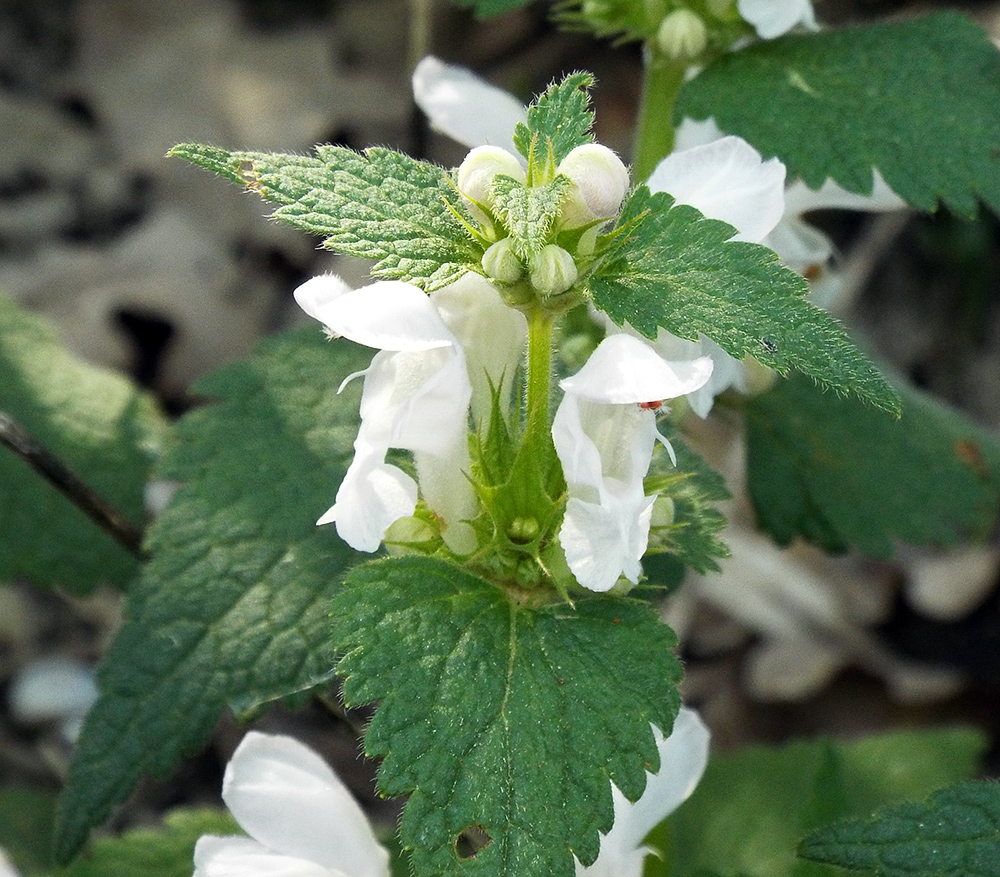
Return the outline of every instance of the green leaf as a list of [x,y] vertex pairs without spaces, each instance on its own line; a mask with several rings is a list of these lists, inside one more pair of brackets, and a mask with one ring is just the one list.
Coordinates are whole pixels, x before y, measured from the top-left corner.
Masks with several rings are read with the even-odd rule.
[[870,870],[883,877],[971,877],[996,875],[1000,866],[1000,782],[969,782],[939,790],[925,803],[906,803],[884,808],[868,819],[856,818],[845,820],[812,834],[802,842],[799,851],[803,857],[854,870]]
[[821,33],[785,36],[724,55],[683,87],[676,117],[714,118],[723,131],[744,137],[768,157],[776,154],[787,166],[790,177],[800,177],[814,189],[830,177],[852,192],[870,193],[874,167],[894,191],[917,208],[933,210],[939,199],[961,214],[973,215],[979,197],[1000,213],[1000,54],[987,36],[969,17],[953,12],[939,12],[916,19]]
[[852,546],[872,556],[890,557],[895,542],[943,546],[986,536],[1000,515],[1000,443],[993,435],[912,387],[897,385],[903,408],[900,420],[852,399],[823,393],[799,375],[746,402],[748,488],[761,525],[783,544],[800,535],[834,552]]
[[22,786],[0,786],[0,859],[4,851],[21,874],[27,875],[36,874],[51,865],[51,842],[56,803],[55,793]]
[[702,332],[738,360],[749,354],[783,374],[792,367],[840,393],[849,392],[878,407],[895,412],[898,406],[893,392],[876,368],[855,348],[837,321],[802,297],[809,290],[803,278],[781,265],[773,251],[757,244],[729,241],[736,230],[724,222],[704,218],[694,207],[675,204],[671,196],[640,186],[626,201],[617,228],[632,227],[613,241],[590,284],[593,303],[620,326],[627,322],[648,339],[655,339],[660,327],[683,338],[694,339]]
[[[50,326],[0,295],[0,407],[127,518],[140,525],[144,517],[144,487],[168,426],[152,399],[122,375],[87,364],[64,349]],[[138,573],[138,561],[66,497],[5,446],[0,448],[0,581],[22,576],[39,585],[54,585],[76,594],[86,593],[102,583],[124,586]]]
[[444,286],[464,273],[470,265],[478,266],[483,253],[474,246],[466,229],[446,205],[461,201],[448,173],[442,168],[385,148],[370,148],[360,154],[344,147],[318,146],[315,157],[249,152],[234,152],[198,144],[180,144],[169,152],[254,190],[265,200],[280,204],[272,216],[307,231],[326,236],[323,246],[347,254],[377,261],[371,273],[379,277],[402,280],[429,290]]
[[497,215],[509,232],[510,241],[515,253],[523,261],[527,261],[547,244],[554,220],[558,217],[563,200],[571,183],[568,177],[559,174],[551,183],[529,187],[506,175],[497,175],[493,181]]
[[477,17],[483,18],[493,16],[519,8],[528,4],[532,0],[452,0],[457,6],[472,7]]
[[[649,723],[669,732],[680,703],[675,686],[681,669],[671,650],[676,638],[647,605],[629,598],[583,598],[574,607],[561,603],[532,609],[492,584],[444,561],[413,557],[384,560],[355,569],[333,602],[335,645],[344,655],[337,668],[344,677],[344,696],[349,705],[381,700],[365,740],[367,754],[384,757],[379,774],[379,789],[386,795],[410,794],[401,822],[401,836],[417,875],[540,874],[573,877],[573,854],[588,864],[599,853],[599,833],[612,824],[611,781],[631,800],[642,794],[646,770],[655,770],[659,761]],[[474,857],[461,857],[459,837],[471,828],[490,840]]]
[[595,82],[590,73],[578,72],[565,77],[561,82],[552,84],[527,110],[527,124],[517,123],[514,134],[514,145],[525,158],[530,158],[533,144],[537,139],[538,147],[544,152],[550,143],[554,160],[557,164],[576,147],[594,141],[590,131],[593,124],[593,114],[589,109],[589,90]]
[[706,872],[753,877],[836,877],[832,868],[796,860],[796,849],[802,835],[841,816],[863,814],[896,799],[926,795],[945,784],[965,780],[977,773],[988,742],[980,732],[958,728],[884,733],[849,743],[823,739],[774,747],[753,747],[734,754],[713,757],[695,792],[651,838],[653,845],[668,850],[672,877],[699,877]]
[[98,839],[87,853],[68,867],[49,874],[48,877],[190,877],[193,869],[193,853],[196,842],[202,835],[242,835],[241,831],[233,818],[225,811],[209,808],[174,810],[165,816],[163,828],[131,830],[120,837]]
[[331,505],[356,433],[357,383],[338,396],[338,381],[363,366],[371,354],[343,340],[330,345],[317,330],[311,329],[268,341],[254,360],[224,368],[196,386],[197,393],[220,400],[185,416],[178,424],[178,441],[163,462],[159,475],[183,482],[171,505],[150,529],[149,547],[154,555],[128,599],[125,623],[108,653],[99,676],[100,698],[87,717],[70,773],[57,824],[57,858],[67,860],[86,839],[88,829],[105,818],[113,804],[124,799],[144,773],[164,774],[185,754],[204,744],[227,704],[240,713],[263,702],[309,688],[332,678],[332,657],[328,647],[329,605],[345,567],[357,557],[330,528],[315,528],[316,518]]

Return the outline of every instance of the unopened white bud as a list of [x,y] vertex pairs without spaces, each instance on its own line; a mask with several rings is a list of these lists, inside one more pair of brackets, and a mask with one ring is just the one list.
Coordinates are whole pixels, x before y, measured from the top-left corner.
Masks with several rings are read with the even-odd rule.
[[509,176],[523,183],[526,179],[526,173],[515,156],[500,147],[492,146],[479,146],[470,151],[460,166],[457,173],[457,188],[469,201],[473,214],[483,222],[487,219],[476,206],[476,202],[490,210],[493,206],[493,179],[498,174]]
[[661,23],[657,35],[657,43],[662,53],[668,58],[675,60],[686,60],[694,58],[701,54],[707,46],[708,38],[707,28],[702,18],[689,9],[678,9],[666,16]]
[[611,218],[617,214],[630,183],[628,171],[621,159],[611,150],[603,145],[590,143],[575,147],[560,163],[556,172],[566,175],[573,183],[561,208],[560,224],[565,228],[575,228],[598,220]]
[[532,257],[530,264],[530,279],[533,286],[544,295],[553,296],[561,294],[569,289],[577,280],[578,270],[571,254],[565,249],[554,244],[548,244]]
[[509,237],[505,237],[491,245],[484,253],[482,259],[482,266],[490,278],[503,283],[514,283],[522,278],[524,271],[524,267],[514,251]]

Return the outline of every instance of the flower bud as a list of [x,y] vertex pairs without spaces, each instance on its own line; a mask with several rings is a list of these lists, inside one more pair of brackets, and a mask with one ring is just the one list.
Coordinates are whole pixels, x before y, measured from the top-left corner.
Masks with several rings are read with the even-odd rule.
[[569,252],[555,244],[548,244],[532,257],[530,263],[530,279],[533,286],[545,296],[556,296],[566,291],[577,281],[578,271],[572,256]]
[[688,9],[678,9],[666,16],[661,23],[656,37],[659,48],[666,57],[675,60],[689,60],[701,54],[707,46],[708,38],[707,28],[703,20],[695,13]]
[[590,143],[575,147],[558,166],[557,172],[568,176],[573,183],[562,206],[560,224],[565,228],[572,228],[615,216],[629,187],[629,173],[622,161],[613,151],[599,144]]
[[514,283],[523,277],[524,267],[514,251],[509,237],[505,237],[491,245],[482,256],[482,265],[488,276],[494,280],[504,283]]
[[515,156],[500,147],[490,146],[479,146],[470,151],[460,166],[457,173],[457,186],[461,193],[469,200],[472,214],[481,221],[486,221],[487,217],[477,208],[476,203],[490,210],[493,206],[493,179],[498,174],[509,176],[523,183],[526,179],[526,173]]
[[528,544],[538,537],[541,531],[539,523],[537,519],[533,517],[517,517],[512,520],[507,529],[507,535],[510,540],[516,544]]

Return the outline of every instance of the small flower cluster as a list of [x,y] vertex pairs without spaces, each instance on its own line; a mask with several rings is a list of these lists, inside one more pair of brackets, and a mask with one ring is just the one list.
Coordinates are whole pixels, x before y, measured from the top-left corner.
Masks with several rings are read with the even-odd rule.
[[[644,483],[657,442],[672,450],[656,428],[656,415],[663,401],[699,391],[713,375],[712,357],[696,353],[672,361],[636,335],[614,327],[578,373],[560,383],[563,394],[546,440],[532,448],[538,458],[553,447],[561,470],[557,492],[521,491],[513,509],[496,500],[496,487],[509,477],[550,481],[537,460],[486,484],[478,475],[474,450],[496,441],[495,416],[516,433],[526,423],[518,447],[528,446],[531,425],[547,419],[553,319],[586,297],[580,280],[599,256],[600,231],[617,215],[629,187],[629,173],[617,155],[597,143],[574,148],[558,163],[533,158],[525,165],[511,152],[489,144],[474,148],[456,172],[456,185],[464,200],[470,234],[483,245],[482,275],[471,272],[429,295],[406,283],[385,280],[354,291],[332,276],[313,278],[295,292],[296,301],[334,337],[341,336],[379,350],[365,372],[355,456],[331,508],[318,523],[334,522],[341,537],[357,550],[374,552],[385,539],[413,546],[423,532],[426,550],[434,550],[436,532],[450,553],[464,557],[507,552],[513,556],[513,583],[523,587],[538,582],[540,573],[562,592],[573,582],[552,580],[553,571],[567,568],[578,586],[607,592],[624,579],[638,583],[656,496],[646,494]],[[509,204],[546,185],[554,192],[552,216],[538,225],[538,240],[516,239]],[[411,452],[417,479],[386,459],[391,448]],[[526,358],[524,395],[515,391],[514,379]],[[418,497],[432,514],[415,524]],[[493,531],[476,526],[484,507]]]

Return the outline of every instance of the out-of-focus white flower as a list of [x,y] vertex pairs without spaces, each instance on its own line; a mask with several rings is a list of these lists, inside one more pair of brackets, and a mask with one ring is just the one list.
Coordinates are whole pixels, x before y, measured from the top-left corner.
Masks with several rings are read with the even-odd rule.
[[194,856],[194,877],[389,877],[389,854],[377,840],[365,814],[338,777],[315,752],[290,737],[251,732],[246,735],[227,766],[223,782],[222,797],[233,816],[249,837],[204,836],[197,841]]
[[690,796],[704,772],[708,757],[710,733],[695,710],[682,707],[675,721],[672,733],[666,738],[654,727],[660,758],[660,767],[657,773],[647,775],[646,788],[637,802],[631,804],[616,788],[612,787],[615,818],[612,829],[602,839],[599,857],[592,865],[585,867],[577,862],[576,877],[641,877],[645,858],[654,851],[642,843],[647,834]]
[[643,485],[657,440],[669,446],[656,429],[655,410],[663,400],[690,393],[709,381],[713,363],[707,355],[680,362],[667,362],[642,341],[622,332],[605,338],[577,374],[560,382],[564,393],[552,426],[553,441],[567,482],[570,496],[559,537],[570,569],[581,586],[601,592],[610,590],[622,575],[635,584],[641,573],[640,560],[647,546],[653,496],[645,496]]
[[412,76],[414,98],[419,108],[427,115],[432,127],[459,143],[469,147],[485,145],[499,146],[516,155],[512,137],[516,124],[527,120],[526,109],[520,101],[505,91],[489,84],[466,68],[447,64],[432,56],[427,56],[418,63]]
[[357,551],[373,552],[379,547],[388,527],[397,519],[414,513],[418,487],[409,475],[384,460],[388,449],[397,448],[413,452],[426,503],[446,522],[442,535],[451,549],[463,554],[474,548],[473,533],[463,519],[474,515],[475,498],[462,472],[468,471],[467,424],[471,392],[463,348],[426,294],[414,286],[396,281],[383,281],[352,291],[338,278],[328,275],[310,279],[294,292],[297,303],[333,334],[379,350],[365,372],[360,410],[361,424],[354,446],[356,453],[341,485],[334,504],[317,523],[336,523],[338,534]]
[[58,721],[64,737],[71,742],[76,741],[84,717],[97,698],[98,692],[92,667],[69,657],[49,656],[28,663],[15,674],[8,695],[11,714],[17,721],[27,724]]
[[21,877],[10,861],[2,847],[0,847],[0,877]]
[[738,9],[741,16],[753,26],[762,39],[772,39],[782,35],[798,25],[815,31],[818,27],[812,6],[811,0],[738,0]]

